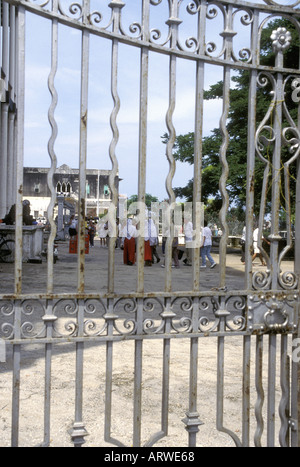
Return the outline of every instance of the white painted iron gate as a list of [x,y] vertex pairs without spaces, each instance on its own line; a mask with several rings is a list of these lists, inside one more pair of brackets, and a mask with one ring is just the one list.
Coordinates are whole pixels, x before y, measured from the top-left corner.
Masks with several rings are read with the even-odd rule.
[[[188,394],[182,403],[187,412],[182,414],[190,447],[202,445],[201,430],[206,430],[203,412],[208,401],[203,398],[205,376],[199,363],[212,341],[216,344],[216,385],[213,394],[216,405],[216,429],[237,446],[262,445],[298,446],[299,395],[298,356],[300,246],[299,125],[297,113],[300,70],[299,64],[300,2],[267,0],[257,3],[241,1],[172,0],[108,1],[81,0],[75,3],[65,0],[1,0],[1,124],[0,217],[4,218],[14,203],[16,208],[14,229],[15,243],[14,266],[1,264],[0,285],[1,392],[2,429],[0,444],[4,444],[9,430],[11,446],[31,443],[50,446],[56,433],[62,434],[62,427],[51,424],[60,393],[53,398],[53,360],[60,345],[71,346],[75,356],[74,415],[70,438],[76,447],[87,441],[96,425],[86,423],[83,396],[87,384],[84,357],[87,348],[97,349],[103,344],[106,349],[104,369],[105,380],[97,382],[104,398],[104,418],[103,440],[97,439],[97,444],[142,446],[164,445],[169,430],[170,394],[174,390],[177,363],[188,369]],[[169,209],[166,218],[169,226],[173,228],[175,160],[173,156],[176,135],[183,130],[176,128],[176,108],[180,92],[178,71],[183,63],[189,64],[194,85],[193,127],[188,131],[194,131],[193,228],[199,233],[201,225],[200,206],[201,201],[204,128],[208,119],[203,88],[222,80],[221,107],[214,107],[220,123],[221,144],[219,150],[221,173],[219,187],[222,203],[218,218],[222,231],[213,288],[200,266],[199,241],[192,250],[191,278],[188,290],[173,288],[176,271],[172,269],[172,243],[174,232],[170,227],[166,246],[165,267],[156,271],[161,275],[161,290],[149,290],[144,264],[144,236],[137,237],[137,261],[132,273],[136,278],[135,291],[120,292],[117,278],[115,241],[109,241],[106,273],[107,285],[91,292],[87,287],[87,260],[85,256],[85,218],[87,151],[89,140],[89,92],[92,80],[101,81],[111,75],[110,89],[104,91],[112,97],[110,112],[111,139],[107,149],[111,163],[110,186],[112,202],[109,214],[109,225],[114,226],[118,194],[114,181],[120,175],[118,145],[123,130],[117,121],[123,105],[118,91],[133,84],[120,76],[118,66],[124,46],[139,53],[136,68],[141,85],[135,89],[139,105],[139,115],[137,127],[138,157],[136,190],[141,208],[145,201],[147,174],[153,156],[148,152],[152,84],[159,87],[163,81],[167,84],[166,106],[162,110],[166,116],[166,127],[161,129],[161,135],[167,131],[166,157],[168,164],[165,178]],[[55,84],[60,66],[60,31],[81,34],[80,69],[79,161],[79,192],[78,196],[79,236],[76,291],[57,293],[54,286],[57,270],[64,267],[63,262],[53,265],[53,255],[48,253],[46,290],[35,292],[23,286],[26,269],[22,259],[23,222],[22,217],[24,151],[24,137],[28,128],[25,103],[34,97],[25,95],[27,62],[26,38],[35,31],[28,31],[28,18],[39,17],[49,29],[49,97],[48,184],[51,195],[48,213],[51,229],[47,249],[52,253],[56,232],[54,209],[57,197],[52,177],[57,167],[56,144],[61,124],[56,118],[56,109],[61,97]],[[249,104],[244,116],[248,128],[247,169],[245,176],[246,205],[245,210],[246,246],[245,270],[240,287],[232,288],[228,280],[227,250],[229,231],[227,216],[229,202],[227,182],[230,169],[227,158],[229,140],[240,135],[230,135],[227,125],[230,115],[231,79],[238,70],[247,70],[249,83]],[[33,377],[43,379],[43,396],[36,416],[43,411],[43,427],[40,433],[29,434],[30,428],[23,435],[22,404],[28,405],[32,394],[21,398],[22,388],[31,369],[26,366],[26,351],[33,346],[33,352],[43,348],[44,372]],[[161,394],[153,411],[161,414],[160,426],[144,436],[142,429],[152,416],[152,412],[143,417],[145,382],[148,378],[144,364],[144,347],[162,342],[161,363]],[[226,350],[237,339],[242,362],[240,374],[240,422],[227,423],[224,409],[227,380]],[[122,422],[122,406],[114,413],[115,384],[118,378],[114,371],[115,362],[124,359],[123,344],[134,347],[130,397],[132,401],[132,420]],[[295,32],[291,35],[288,27],[276,27],[270,39],[273,45],[274,62],[269,67],[261,63],[261,36],[268,23],[281,18]],[[252,264],[252,242],[254,227],[254,203],[260,199],[258,246],[267,265],[258,270]],[[109,69],[91,75],[91,40],[97,41],[97,54],[109,46],[111,55]],[[168,62],[168,73],[149,74],[153,57],[162,57]],[[286,68],[284,57],[291,44],[298,48],[297,69]],[[262,119],[256,119],[261,89],[268,89],[266,111]],[[286,246],[280,250],[279,212],[285,211]],[[269,253],[261,239],[267,213],[271,224]],[[176,364],[171,366],[172,350],[179,342],[184,350],[189,342],[190,355],[176,354]],[[263,168],[262,187],[254,189],[258,161]],[[12,382],[9,398],[3,388],[8,374]],[[208,71],[219,78],[206,84]],[[121,424],[121,432],[116,434],[114,422],[115,417]],[[2,418],[6,406],[10,407],[10,420]],[[12,290],[7,291],[5,278],[10,274]],[[287,256],[294,248],[294,261],[286,262]],[[139,210],[140,224],[144,222],[143,208]]]

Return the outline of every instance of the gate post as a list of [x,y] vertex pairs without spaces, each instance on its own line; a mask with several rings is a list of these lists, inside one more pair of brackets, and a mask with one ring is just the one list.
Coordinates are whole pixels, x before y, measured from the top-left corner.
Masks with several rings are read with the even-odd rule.
[[[297,170],[296,197],[296,202],[295,225],[295,238],[294,247],[295,251],[294,256],[295,266],[295,273],[298,279],[298,285],[300,280],[300,161],[298,157]],[[300,424],[300,364],[298,361],[297,366],[297,388],[298,410],[298,448],[300,445],[300,432],[299,428]],[[300,337],[299,320],[300,309],[299,300],[298,296],[297,316],[298,332],[298,337]],[[300,105],[299,107],[298,126],[300,125]]]

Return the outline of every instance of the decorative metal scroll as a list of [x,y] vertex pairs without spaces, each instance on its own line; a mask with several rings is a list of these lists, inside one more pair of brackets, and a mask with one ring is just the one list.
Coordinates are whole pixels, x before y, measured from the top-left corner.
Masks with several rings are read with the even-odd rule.
[[[148,338],[152,336],[165,335],[171,338],[179,335],[198,336],[244,334],[271,332],[292,332],[297,322],[295,311],[298,295],[292,292],[279,295],[275,293],[262,293],[250,295],[248,301],[246,296],[240,295],[204,295],[199,297],[153,298],[140,298],[124,297],[113,301],[113,305],[107,300],[96,298],[88,298],[84,300],[74,299],[60,299],[53,301],[51,314],[47,313],[48,306],[47,301],[35,299],[26,299],[19,303],[11,300],[5,300],[0,302],[0,315],[1,319],[0,338],[5,340],[24,341],[34,339],[47,341],[47,330],[51,327],[51,340],[66,340],[79,337],[90,339],[100,339],[112,338],[116,340],[124,337],[128,339],[137,337]],[[137,309],[141,303],[143,308],[142,319],[138,318]],[[143,332],[137,332],[138,327]],[[80,334],[79,329],[83,330]]]
[[[259,224],[258,246],[267,264],[267,270],[263,272],[256,272],[253,276],[253,288],[258,289],[269,289],[277,285],[284,290],[290,290],[298,288],[298,277],[293,271],[282,273],[280,268],[283,260],[292,247],[290,179],[290,170],[291,164],[295,163],[299,157],[300,149],[300,136],[298,126],[292,118],[285,100],[297,89],[298,79],[294,74],[284,74],[280,72],[273,74],[269,72],[260,72],[257,79],[258,85],[262,88],[269,86],[272,98],[267,112],[256,133],[256,153],[265,166],[262,190]],[[280,27],[271,34],[273,50],[276,55],[276,64],[283,67],[283,52],[291,45],[291,34],[286,28]],[[270,177],[272,186],[272,232],[269,238],[271,245],[271,252],[269,257],[264,247],[263,240],[263,225],[266,212],[267,196]],[[283,169],[284,176],[284,193],[287,233],[287,243],[282,252],[278,255],[278,246],[281,239],[279,232],[279,216],[281,189],[280,173]],[[288,160],[283,161],[282,147],[286,147],[289,155]],[[288,84],[292,92],[288,93]],[[283,119],[287,122],[284,126]]]
[[[200,0],[191,0],[186,2],[182,0],[167,0],[170,14],[165,20],[167,27],[166,32],[159,27],[150,27],[138,18],[126,27],[123,20],[122,10],[129,9],[129,5],[121,0],[113,0],[108,4],[111,14],[108,9],[96,10],[90,10],[88,2],[72,2],[68,0],[58,0],[57,2],[38,0],[34,2],[29,0],[23,2],[37,12],[41,9],[49,13],[57,11],[59,17],[65,20],[70,20],[70,25],[77,26],[83,25],[94,33],[109,34],[113,32],[120,39],[134,40],[135,44],[139,41],[145,46],[145,41],[154,46],[169,48],[198,56],[201,48],[199,36],[189,36],[180,17],[184,13],[194,17],[196,25],[198,15],[203,7],[207,12],[207,20],[223,17],[224,30],[220,32],[224,42],[220,48],[213,40],[206,43],[205,56],[219,58],[226,56],[234,62],[251,63],[253,58],[253,52],[250,45],[242,47],[236,54],[232,49],[228,49],[228,35],[237,42],[239,35],[235,25],[238,23],[249,28],[253,22],[254,12],[260,9],[261,5],[236,1],[234,7],[227,1],[204,2]],[[298,1],[290,5],[278,2],[265,0],[266,5],[281,6],[281,13],[290,12],[299,5]],[[165,2],[161,0],[149,0],[149,6],[158,10]],[[174,33],[174,20],[178,26],[179,34],[175,42],[171,40]],[[116,15],[121,17],[116,26],[115,21]]]

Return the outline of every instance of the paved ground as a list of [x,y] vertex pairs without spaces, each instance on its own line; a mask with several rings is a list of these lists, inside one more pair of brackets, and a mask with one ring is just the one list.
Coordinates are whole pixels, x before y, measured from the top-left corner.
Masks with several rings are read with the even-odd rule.
[[[95,246],[86,257],[86,293],[102,293],[107,291],[107,277],[108,249],[100,246],[100,242],[96,239]],[[54,266],[54,293],[62,293],[75,292],[77,285],[77,255],[69,253],[68,242],[60,242],[59,247],[59,260]],[[23,293],[40,293],[46,291],[47,277],[47,267],[45,259],[42,264],[33,264],[27,263],[23,264]],[[136,291],[136,266],[128,267],[123,264],[123,251],[117,248],[115,264],[116,269],[115,278],[115,292],[120,293],[129,293]],[[229,290],[239,290],[244,288],[244,266],[240,263],[240,249],[229,249],[227,257],[227,286]],[[164,281],[165,271],[161,266],[163,259],[161,248],[157,248],[162,262],[145,268],[145,292],[164,290]],[[180,269],[172,269],[172,287],[174,291],[187,291],[191,289],[192,268],[185,266],[180,260]],[[219,285],[218,251],[214,248],[212,255],[218,265],[212,271],[209,267],[205,270],[201,270],[200,290],[208,290]],[[0,293],[13,293],[14,275],[13,265],[0,263]],[[292,261],[285,261],[282,266],[283,270],[290,270],[294,267]],[[263,270],[258,261],[254,265],[254,270]]]

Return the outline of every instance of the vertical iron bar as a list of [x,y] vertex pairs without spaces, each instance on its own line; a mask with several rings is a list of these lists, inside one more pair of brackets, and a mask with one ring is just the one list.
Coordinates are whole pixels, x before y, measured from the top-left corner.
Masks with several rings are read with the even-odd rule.
[[274,447],[275,437],[275,397],[276,375],[276,356],[277,336],[272,334],[269,337],[269,344],[268,381],[268,411],[267,434],[267,441],[268,447]]
[[[196,238],[195,239],[196,244],[193,249],[193,255],[192,259],[193,269],[193,290],[198,291],[200,287],[200,245],[197,244],[201,231],[201,208],[200,208],[202,188],[202,171],[203,123],[203,104],[204,90],[205,62],[198,60],[196,63],[196,98],[194,144],[194,173],[193,204],[193,227],[195,231]],[[198,14],[198,38],[200,45],[199,54],[205,54],[205,36],[202,31],[205,31],[206,13],[206,2],[201,1],[200,11]]]
[[[111,427],[112,405],[112,373],[113,351],[113,342],[109,340],[106,344],[106,374],[105,397],[105,426],[104,431],[105,437],[105,441],[109,442],[111,439]],[[109,320],[107,326],[107,331],[108,335],[112,335],[113,331],[113,321]]]
[[[56,224],[54,221],[54,208],[56,201],[56,190],[53,183],[53,178],[57,165],[57,161],[54,149],[54,145],[57,135],[57,125],[54,116],[54,112],[56,108],[58,99],[57,93],[54,84],[54,79],[57,71],[58,59],[58,21],[55,19],[52,20],[51,39],[51,71],[48,78],[48,87],[51,94],[51,104],[48,113],[48,118],[52,129],[52,133],[48,145],[48,151],[51,161],[51,167],[47,176],[48,187],[51,194],[51,199],[47,211],[51,229],[48,242],[47,269],[47,293],[53,293],[53,254],[54,242],[57,230]],[[57,12],[58,8],[58,0],[53,0],[53,10]]]
[[254,441],[255,447],[262,447],[261,441],[264,428],[264,422],[262,412],[264,401],[264,392],[262,380],[263,370],[263,336],[257,336],[256,341],[256,356],[255,379],[255,383],[257,395],[257,400],[255,406],[255,415],[257,423],[256,430],[254,436]]
[[[293,362],[292,367],[293,383],[292,389],[294,396],[292,406],[292,415],[297,422],[297,430],[292,431],[292,446],[296,446],[300,447],[300,362]],[[297,170],[296,190],[295,211],[295,224],[294,259],[294,269],[298,279],[298,284],[300,284],[300,160],[298,157],[296,170]],[[297,327],[294,336],[300,338],[300,300],[298,296],[298,303],[296,307],[295,313],[297,321]],[[298,129],[300,126],[300,106],[298,106]]]
[[[25,89],[25,8],[19,5],[17,16],[17,25],[16,29],[17,39],[17,102],[18,114],[17,119],[16,150],[17,154],[16,179],[16,217],[15,226],[16,224],[15,236],[16,240],[15,245],[15,294],[20,295],[22,287],[22,244],[23,208],[22,204],[23,188],[23,170],[24,148],[24,127]],[[19,438],[19,422],[20,400],[20,373],[21,351],[21,345],[18,344],[13,347],[13,395],[12,418],[12,447],[18,446]],[[15,339],[21,338],[21,304],[19,300],[15,300]]]
[[[197,435],[199,431],[199,426],[202,425],[197,408],[198,398],[198,362],[199,340],[198,338],[191,338],[190,343],[190,362],[189,385],[189,408],[186,414],[187,418],[182,421],[186,424],[186,429],[189,434],[189,447],[196,447]],[[193,330],[195,333],[198,331],[199,315],[199,298],[195,297],[193,300],[192,321]]]
[[[112,406],[112,386],[113,364],[113,341],[107,341],[106,346],[106,371],[105,394],[105,416],[104,433],[105,441],[116,445],[120,447],[124,446],[121,442],[111,437]],[[114,320],[118,317],[114,313],[114,299],[107,299],[107,312],[104,316],[107,322],[107,335],[112,337],[114,329]]]
[[[87,151],[87,134],[88,112],[88,90],[89,68],[89,32],[87,29],[83,29],[82,34],[81,67],[81,95],[80,118],[80,148],[79,171],[79,224],[78,247],[78,258],[77,269],[78,279],[78,292],[83,293],[85,288],[85,251],[86,231],[85,227],[86,189],[86,173]],[[84,0],[83,4],[84,20],[87,23],[90,9],[90,0]]]
[[164,339],[163,344],[163,373],[162,371],[163,376],[162,395],[162,409],[161,424],[163,436],[167,436],[168,432],[168,425],[169,403],[169,397],[170,375],[170,367],[171,347],[171,343],[170,339]]
[[[44,446],[49,447],[50,445],[50,423],[51,415],[50,417],[51,405],[51,380],[52,358],[52,344],[46,344],[45,347],[45,388],[44,411]],[[49,326],[47,326],[47,331],[48,333]]]
[[[75,447],[81,447],[85,442],[84,437],[88,434],[85,428],[83,421],[83,376],[84,342],[82,341],[76,343],[76,368],[75,391],[75,420],[73,426],[73,430],[71,436]],[[78,333],[78,337],[83,337],[84,333],[84,309],[85,309],[83,300],[78,301],[77,319]]]
[[[217,420],[216,418],[217,430],[218,430],[229,435],[232,439],[237,447],[241,447],[242,445],[237,435],[230,430],[224,427],[224,379],[225,371],[224,367],[225,363],[225,336],[219,336],[217,346]],[[220,310],[216,312],[217,317],[220,318],[219,330],[221,333],[225,331],[225,323],[226,317],[230,314],[227,310],[223,309],[224,305],[224,298],[223,301],[220,305]]]
[[223,425],[224,400],[224,344],[225,342],[224,337],[218,337],[217,356],[217,429],[222,431]]
[[[147,47],[143,47],[141,50],[140,77],[140,98],[139,121],[139,155],[138,178],[138,201],[140,208],[139,219],[140,217],[140,228],[137,240],[137,292],[144,292],[144,237],[145,215],[146,172],[147,144],[148,99],[149,64],[149,51]],[[144,0],[142,10],[143,38],[145,41],[149,41],[149,12],[150,8],[149,4],[149,0]]]
[[[162,395],[161,418],[161,430],[151,437],[145,446],[153,446],[156,442],[164,437],[168,435],[168,426],[169,404],[170,373],[171,344],[171,339],[163,339],[163,357],[162,380]],[[170,298],[166,298],[164,310],[161,314],[162,319],[165,321],[164,334],[169,334],[171,331],[171,321],[176,315],[172,310]]]
[[226,258],[228,234],[228,225],[226,219],[229,206],[229,199],[226,187],[226,182],[228,178],[229,170],[226,154],[229,142],[229,135],[226,127],[226,123],[229,111],[229,101],[230,79],[230,67],[226,66],[224,67],[223,82],[223,110],[220,122],[221,131],[223,136],[223,141],[220,150],[220,162],[222,166],[222,174],[219,183],[220,190],[222,197],[222,201],[223,201],[219,216],[222,230],[222,235],[219,248],[219,256],[220,272],[219,287],[222,288],[226,286]]
[[[257,71],[255,68],[250,70],[250,79],[248,103],[248,135],[247,146],[248,150],[247,155],[247,180],[246,203],[247,208],[245,213],[246,219],[245,226],[246,224],[245,267],[245,286],[247,290],[252,289],[252,256],[251,249],[253,242],[253,229],[254,207],[254,191],[255,169],[255,145],[256,123],[257,75]],[[259,14],[258,10],[255,10],[252,26],[252,41],[253,61],[256,67],[258,63],[258,36],[257,32],[259,28]]]
[[20,403],[20,373],[21,351],[21,345],[14,345],[13,350],[13,377],[12,406],[12,436],[11,447],[18,447],[19,441],[19,425]]
[[[77,289],[79,293],[84,293],[85,285],[85,223],[86,174],[87,148],[88,98],[89,59],[89,31],[83,28],[82,35],[81,60],[81,95],[80,118],[80,148],[79,171],[79,233],[78,238]],[[83,366],[84,342],[76,342],[76,394],[75,421],[73,427],[72,438],[75,446],[80,447],[85,442],[84,438],[87,434],[82,420],[83,386]],[[78,336],[83,338],[84,303],[79,299],[78,306]],[[86,23],[89,15],[90,7],[90,0],[84,0],[83,7],[84,16],[82,20]]]
[[[170,375],[170,369],[171,347],[171,339],[164,339],[163,346],[163,374],[162,397],[162,413],[161,422],[162,432],[162,436],[167,436],[168,432],[168,425],[169,403],[169,397]],[[169,334],[171,331],[171,320],[175,315],[172,311],[171,306],[171,302],[170,298],[167,298],[166,301],[165,311],[162,313],[162,317],[166,320],[165,329],[164,333]]]
[[[173,231],[174,223],[173,214],[176,200],[172,185],[173,180],[176,168],[175,160],[173,154],[173,150],[176,138],[176,133],[173,122],[173,116],[176,104],[176,79],[177,59],[176,55],[171,53],[169,61],[169,105],[166,117],[166,123],[168,130],[169,136],[166,149],[166,154],[169,164],[169,170],[166,181],[166,189],[168,194],[170,210],[169,215],[169,237],[167,238],[165,250],[165,291],[170,292],[172,288],[172,276],[171,272],[172,258],[172,246],[174,235],[178,235],[178,233]],[[170,13],[170,17],[167,22],[170,32],[170,46],[171,50],[176,50],[178,37],[178,28],[181,22],[178,18],[178,2],[169,2]]]
[[4,77],[4,82],[6,97],[1,107],[0,122],[0,127],[1,131],[0,136],[1,165],[0,176],[0,217],[3,218],[7,213],[7,180],[8,158],[8,117],[9,103],[7,97],[9,86],[9,4],[3,1],[2,6],[2,61],[1,65],[2,71],[0,78]]
[[[227,243],[229,230],[226,218],[229,206],[229,197],[226,189],[226,185],[229,173],[229,169],[227,159],[227,151],[229,143],[229,136],[226,124],[228,117],[230,105],[230,88],[231,70],[230,66],[226,65],[223,71],[223,104],[222,115],[220,121],[220,128],[222,136],[222,143],[219,156],[222,168],[222,172],[219,183],[219,186],[222,199],[222,206],[219,215],[221,225],[222,233],[219,250],[220,260],[220,287],[223,288],[226,284],[226,263]],[[232,41],[235,34],[233,31],[233,19],[232,17],[233,5],[228,4],[225,24],[225,28],[222,34],[225,41],[225,48],[224,59],[231,59],[232,51]]]
[[280,368],[280,382],[282,394],[281,400],[279,406],[279,414],[281,422],[281,425],[279,433],[279,441],[281,447],[288,447],[288,442],[287,444],[288,436],[289,408],[289,370],[288,372],[289,364],[287,350],[287,335],[282,335],[281,338]]
[[16,150],[17,154],[16,177],[16,224],[15,237],[16,241],[15,246],[15,294],[20,294],[22,290],[22,268],[23,246],[23,207],[22,203],[23,199],[23,182],[24,138],[24,125],[25,103],[25,8],[21,6],[18,7],[17,22],[17,32],[18,36],[17,47],[17,110],[18,108],[17,119]]
[[[196,96],[195,119],[194,146],[194,178],[193,201],[193,227],[195,231],[195,244],[193,250],[192,260],[193,270],[193,290],[198,291],[200,287],[200,250],[199,237],[201,232],[202,218],[201,213],[202,171],[203,110],[203,105],[204,89],[203,85],[205,72],[205,63],[199,60],[196,64]],[[199,418],[199,414],[197,410],[198,396],[197,398],[198,384],[198,362],[199,342],[199,338],[192,338],[190,342],[190,370],[189,393],[189,409],[187,413],[187,417],[184,421],[189,435],[189,447],[196,447],[198,428],[202,423]],[[205,54],[205,35],[204,35],[206,19],[206,2],[201,1],[198,14],[198,26],[199,54]],[[194,297],[192,314],[194,332],[198,332],[199,308],[199,299]]]
[[[138,201],[141,208],[139,213],[140,219],[140,229],[137,241],[137,292],[144,293],[144,250],[145,206],[146,180],[147,137],[148,105],[149,56],[149,51],[147,47],[143,47],[141,51],[140,76],[140,94],[139,141],[139,156],[138,179]],[[135,359],[134,366],[135,370],[134,385],[133,433],[133,446],[140,446],[141,440],[141,425],[142,403],[142,369],[143,343],[142,339],[135,341]],[[143,39],[149,41],[149,23],[150,5],[149,0],[143,0],[142,11]],[[137,299],[137,306],[136,316],[137,324],[137,333],[141,335],[143,332],[142,326],[143,316],[143,299]]]
[[23,208],[22,204],[23,198],[23,171],[24,149],[24,125],[25,103],[25,9],[23,6],[19,6],[17,16],[17,26],[16,30],[17,36],[17,110],[18,108],[17,117],[16,150],[17,155],[16,170],[16,200],[15,243],[15,294],[17,295],[21,293],[22,289],[22,249],[23,241],[22,237],[23,231]]
[[[298,157],[297,165],[297,169],[296,190],[296,195],[295,218],[295,240],[294,244],[295,254],[294,262],[295,272],[297,274],[298,278],[298,283],[300,283],[300,160]],[[300,125],[300,115],[299,118],[299,127]],[[299,108],[299,112],[300,114],[300,110]]]
[[251,336],[245,336],[243,339],[243,383],[242,414],[242,441],[243,447],[249,447],[250,437],[250,384],[250,368],[251,346]]
[[[51,398],[51,380],[52,358],[52,344],[48,342],[45,346],[45,388],[44,411],[44,446],[50,446],[50,420]],[[43,320],[46,326],[46,338],[51,340],[53,331],[53,324],[57,317],[52,314],[53,308],[53,301],[49,300],[46,304],[46,312]]]
[[[300,403],[300,366],[298,358],[292,358],[291,367],[291,424],[291,447],[300,447],[300,441],[299,436],[300,430],[298,429],[299,425]],[[299,333],[299,304],[297,304],[295,311],[295,316],[297,317],[298,323],[294,333],[292,335],[292,340],[296,342],[300,342],[298,339],[300,338]]]
[[[275,141],[272,165],[272,205],[271,216],[272,232],[269,238],[271,243],[270,250],[270,262],[272,274],[272,288],[276,290],[278,283],[279,268],[278,257],[278,253],[279,241],[281,238],[279,234],[279,215],[281,200],[280,202],[281,168],[281,158],[282,136],[282,107],[284,100],[283,74],[278,71],[276,81],[276,100],[274,108],[274,127]],[[283,68],[283,56],[282,51],[278,51],[276,57],[275,66],[279,68]]]
[[241,447],[241,443],[236,434],[224,427],[223,421],[224,417],[223,415],[224,413],[224,368],[225,358],[224,360],[225,344],[225,337],[218,337],[218,351],[217,374],[217,430],[227,434],[232,438],[236,446],[237,447]]
[[[141,443],[141,427],[142,405],[142,373],[143,345],[143,341],[144,340],[140,339],[135,342],[135,356],[134,367],[135,371],[134,378],[134,397],[133,420],[133,447],[140,447]],[[137,321],[137,335],[141,335],[143,331],[143,299],[139,298],[137,300],[136,323]]]
[[[21,345],[18,344],[13,346],[13,377],[12,400],[12,423],[11,446],[14,447],[18,447],[19,441],[19,427],[20,405],[20,374],[21,352]],[[15,335],[15,339],[20,339],[21,335],[21,315],[22,311],[21,306],[21,301],[16,299],[15,304],[15,319],[14,323]]]
[[[119,42],[117,39],[113,39],[112,44],[111,82],[111,92],[114,103],[114,107],[111,115],[110,122],[113,134],[113,138],[110,145],[109,152],[112,165],[112,170],[109,177],[109,183],[112,195],[112,200],[109,209],[109,230],[108,247],[109,251],[108,260],[108,293],[113,293],[114,291],[115,254],[115,242],[117,234],[116,229],[116,213],[118,202],[118,194],[115,185],[115,179],[118,174],[118,162],[116,157],[115,150],[119,137],[119,132],[116,120],[120,107],[120,101],[118,93],[118,64]],[[115,5],[112,1],[109,7],[114,8],[113,13],[114,16],[113,27],[114,34],[118,34],[120,26],[121,16],[121,9],[125,6],[122,2]]]
[[[7,174],[7,209],[9,210],[14,203],[15,205],[14,182],[14,170],[15,148],[15,125],[16,109],[10,109],[9,113],[8,132],[8,151]],[[15,84],[16,62],[16,6],[10,6],[9,16],[10,24],[10,34],[9,38],[10,42],[9,49],[9,79],[11,100],[15,103]]]

